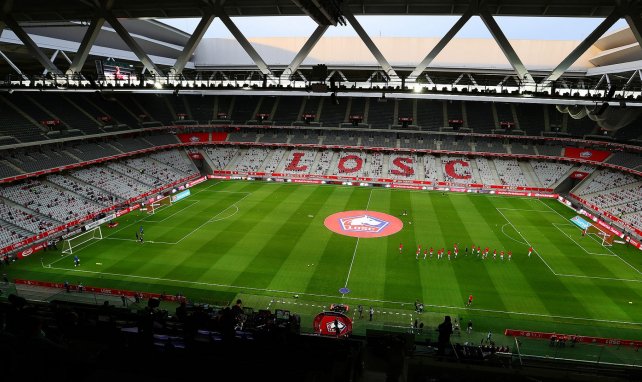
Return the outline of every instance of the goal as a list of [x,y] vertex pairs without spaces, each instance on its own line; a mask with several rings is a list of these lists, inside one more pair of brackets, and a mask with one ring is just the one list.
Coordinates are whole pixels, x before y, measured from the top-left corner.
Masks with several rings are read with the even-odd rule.
[[605,246],[612,246],[614,241],[615,235],[610,232],[605,231],[599,228],[594,225],[590,225],[586,230],[585,232],[588,234],[592,234],[597,236],[600,240],[602,245]]
[[172,204],[171,197],[167,196],[150,203],[145,206],[145,210],[148,214],[152,215],[155,214],[156,210],[165,206],[168,206]]
[[84,244],[93,240],[99,240],[103,238],[101,228],[100,226],[99,226],[68,239],[63,242],[62,254],[73,254],[74,250],[80,246]]

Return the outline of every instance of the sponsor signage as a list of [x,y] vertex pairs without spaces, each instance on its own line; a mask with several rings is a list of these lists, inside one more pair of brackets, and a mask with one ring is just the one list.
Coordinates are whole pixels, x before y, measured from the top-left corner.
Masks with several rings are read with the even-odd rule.
[[612,153],[608,151],[589,149],[573,147],[566,147],[564,150],[564,156],[568,158],[573,158],[586,160],[591,161],[602,162],[608,158]]
[[636,340],[624,340],[620,339],[585,336],[581,336],[556,333],[540,332],[506,329],[503,335],[515,337],[523,337],[549,340],[553,337],[566,339],[566,341],[571,341],[574,337],[575,342],[622,346],[629,346],[638,348],[642,345],[642,341]]
[[579,216],[576,216],[569,220],[581,229],[584,230],[588,229],[588,228],[593,225]]
[[186,190],[181,192],[177,194],[171,196],[171,198],[172,202],[176,202],[181,200],[191,195],[191,191],[188,189]]
[[116,215],[117,214],[113,213],[106,216],[105,217],[89,223],[85,225],[85,230],[90,230],[102,224],[110,221],[116,218]]

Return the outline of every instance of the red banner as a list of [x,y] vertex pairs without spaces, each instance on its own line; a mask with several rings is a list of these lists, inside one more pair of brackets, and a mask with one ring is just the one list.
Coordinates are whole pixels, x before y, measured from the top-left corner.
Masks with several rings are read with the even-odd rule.
[[[179,301],[181,297],[174,295],[163,295],[156,293],[141,292],[108,288],[95,287],[89,286],[83,286],[83,291],[91,293],[96,293],[120,296],[123,295],[129,297],[134,297],[137,293],[142,299],[157,298],[161,299],[164,301]],[[38,286],[59,289],[64,289],[65,287],[64,283],[47,282],[42,281],[19,279],[14,279],[15,284]],[[70,290],[78,291],[78,285],[70,285]]]
[[599,162],[602,162],[610,156],[612,152],[606,151],[580,148],[572,147],[565,147],[565,157],[570,158],[574,158],[587,160]]
[[578,171],[573,171],[575,172],[571,173],[570,178],[574,179],[579,180],[586,178],[589,174],[588,172]]
[[189,143],[208,142],[210,141],[209,134],[210,133],[183,133],[181,134],[177,134],[178,139],[179,138],[181,142],[185,143]]
[[196,160],[202,160],[204,159],[202,154],[198,152],[191,152],[187,154],[191,159]]
[[542,332],[527,331],[508,329],[506,329],[504,333],[506,336],[521,337],[550,340],[554,336],[558,339],[563,338],[569,341],[574,337],[576,342],[581,343],[603,344],[607,345],[628,346],[638,348],[642,345],[642,341],[636,340],[627,340],[608,338],[585,336],[572,335],[566,334]]

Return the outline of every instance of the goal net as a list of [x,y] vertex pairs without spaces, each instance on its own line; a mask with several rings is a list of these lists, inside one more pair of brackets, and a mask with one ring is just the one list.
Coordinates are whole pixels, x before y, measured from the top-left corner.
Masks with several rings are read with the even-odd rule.
[[149,203],[145,206],[145,210],[148,214],[153,215],[159,209],[163,207],[168,206],[172,204],[171,200],[172,199],[168,196],[155,201],[151,203]]
[[103,238],[101,228],[100,226],[99,226],[92,229],[82,233],[74,237],[67,239],[63,243],[62,253],[67,254],[73,254],[74,250],[88,242],[95,240],[99,240]]
[[615,235],[610,232],[606,231],[603,230],[593,225],[591,225],[584,231],[588,234],[591,234],[597,236],[601,242],[602,246],[612,246],[614,241]]

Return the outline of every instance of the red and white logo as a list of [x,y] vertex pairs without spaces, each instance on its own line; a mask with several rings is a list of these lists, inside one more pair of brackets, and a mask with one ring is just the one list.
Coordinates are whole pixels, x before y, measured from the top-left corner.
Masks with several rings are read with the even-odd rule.
[[364,238],[373,238],[387,236],[396,233],[403,228],[403,223],[397,217],[376,211],[354,210],[350,211],[339,212],[326,217],[324,224],[327,228],[336,233],[348,236]]
[[188,139],[192,142],[200,142],[200,138],[197,136],[192,136]]
[[32,254],[33,253],[33,249],[31,248],[28,249],[23,251],[21,254],[22,257],[26,257]]
[[369,232],[378,233],[382,231],[385,227],[389,225],[389,222],[384,220],[375,218],[367,215],[360,215],[362,216],[348,217],[339,219],[341,226],[344,231],[363,232]]
[[592,157],[593,153],[590,151],[584,151],[579,154],[580,156],[580,157],[584,158],[588,158]]

